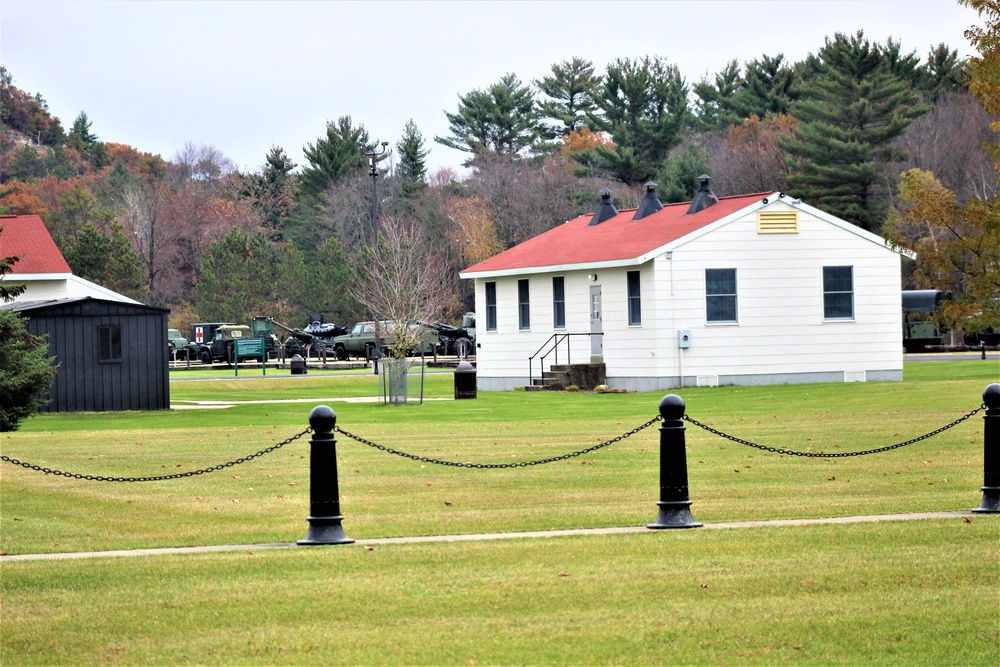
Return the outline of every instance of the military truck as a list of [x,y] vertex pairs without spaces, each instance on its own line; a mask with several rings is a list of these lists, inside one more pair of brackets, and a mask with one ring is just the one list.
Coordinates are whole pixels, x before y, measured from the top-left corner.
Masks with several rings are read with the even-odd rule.
[[[371,359],[383,356],[386,349],[394,344],[395,339],[393,322],[385,321],[358,322],[350,332],[344,335],[334,337],[332,342],[335,354],[338,360],[346,360],[351,356],[364,359]],[[420,346],[425,353],[432,353],[435,346],[439,343],[437,332],[422,330],[419,334]],[[414,324],[409,327],[415,331],[420,328]]]
[[214,327],[211,340],[199,344],[197,355],[202,364],[211,364],[215,361],[224,361],[232,365],[234,358],[234,340],[252,337],[250,327],[243,325],[222,324]]
[[168,359],[186,359],[189,355],[194,356],[197,351],[197,345],[190,343],[182,334],[178,329],[168,329],[167,335],[168,349]]

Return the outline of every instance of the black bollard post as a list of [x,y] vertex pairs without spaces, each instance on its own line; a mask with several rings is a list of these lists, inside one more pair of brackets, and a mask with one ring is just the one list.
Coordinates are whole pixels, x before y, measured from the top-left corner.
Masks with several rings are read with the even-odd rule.
[[336,439],[333,433],[336,423],[336,415],[330,407],[320,405],[313,409],[308,417],[314,435],[310,441],[310,515],[307,519],[310,525],[307,536],[296,543],[301,545],[353,544],[354,540],[345,536],[341,524],[343,518],[340,514],[339,493],[336,453]]
[[983,393],[983,400],[987,408],[984,417],[984,484],[981,488],[983,495],[980,507],[971,511],[979,513],[1000,513],[1000,384],[994,383],[987,386]]
[[657,504],[659,509],[655,523],[646,525],[651,529],[684,528],[695,528],[704,525],[694,521],[690,509],[686,460],[685,427],[682,420],[685,410],[685,405],[681,397],[671,394],[664,397],[658,405],[663,424],[660,428],[660,500]]

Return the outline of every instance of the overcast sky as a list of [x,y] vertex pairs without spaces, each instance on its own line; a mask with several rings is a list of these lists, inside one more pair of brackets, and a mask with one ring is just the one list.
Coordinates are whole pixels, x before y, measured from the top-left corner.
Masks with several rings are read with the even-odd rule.
[[731,58],[743,62],[780,53],[793,62],[819,50],[826,36],[863,30],[867,38],[883,43],[891,36],[924,59],[931,46],[943,42],[964,57],[972,52],[962,32],[979,20],[975,12],[950,0],[841,0],[604,2],[600,1],[548,2],[209,2],[0,0],[0,63],[13,74],[15,85],[30,93],[41,93],[68,131],[80,111],[86,111],[97,137],[170,158],[188,142],[217,147],[242,170],[259,168],[272,145],[282,146],[296,163],[303,163],[302,148],[324,134],[327,121],[347,114],[369,131],[371,137],[395,145],[411,117],[427,141],[431,170],[445,165],[458,169],[466,155],[435,143],[432,138],[449,134],[444,111],[455,112],[460,94],[490,85],[510,71],[527,83],[548,74],[552,64],[578,56],[592,60],[600,72],[612,59],[659,56],[677,65],[690,85],[721,70]]

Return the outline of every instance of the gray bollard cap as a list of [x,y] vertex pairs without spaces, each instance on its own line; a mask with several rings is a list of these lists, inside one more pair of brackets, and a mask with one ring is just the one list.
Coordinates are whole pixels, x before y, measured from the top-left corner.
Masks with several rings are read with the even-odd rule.
[[1000,408],[1000,383],[992,383],[986,387],[983,393],[983,400],[988,409],[992,410]]
[[323,405],[318,405],[310,413],[309,418],[309,422],[314,434],[325,433],[331,433],[336,425],[336,416],[334,411],[330,407]]
[[660,417],[665,420],[680,420],[683,416],[685,412],[685,404],[682,398],[675,394],[668,394],[661,399],[659,406]]

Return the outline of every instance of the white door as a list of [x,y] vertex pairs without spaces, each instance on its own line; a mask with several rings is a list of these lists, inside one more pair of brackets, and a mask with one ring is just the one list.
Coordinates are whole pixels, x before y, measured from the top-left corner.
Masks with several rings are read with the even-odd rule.
[[590,290],[591,336],[591,362],[599,362],[603,360],[603,337],[602,320],[601,289],[601,285],[591,285]]

